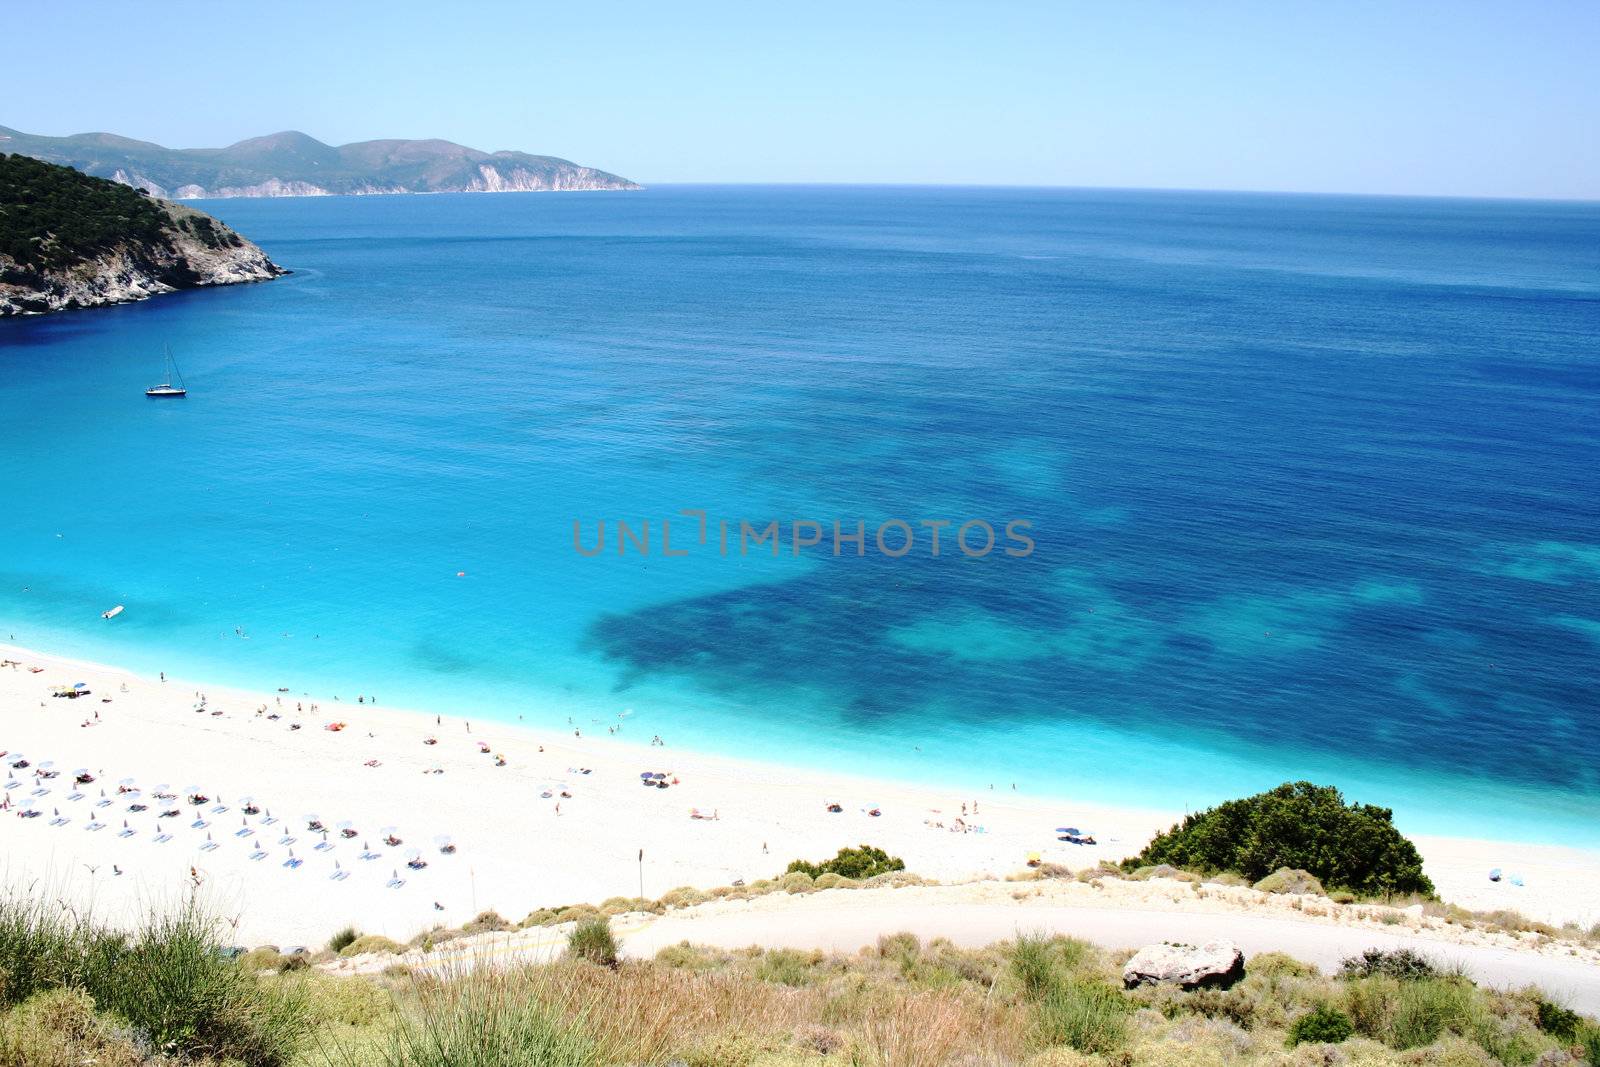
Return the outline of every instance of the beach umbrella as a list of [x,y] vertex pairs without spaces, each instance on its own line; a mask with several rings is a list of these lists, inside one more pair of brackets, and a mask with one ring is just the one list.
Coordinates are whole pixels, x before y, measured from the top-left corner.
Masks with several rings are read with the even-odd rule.
[[342,820],[336,823],[336,828],[341,831],[354,828],[354,824],[352,820]]
[[87,683],[81,682],[74,683],[73,688],[76,689],[83,689],[88,688]]
[[133,786],[135,783],[136,779],[132,777],[127,777],[119,780],[118,783],[119,787],[125,788]]
[[37,763],[37,770],[47,770],[51,769],[55,766],[55,762],[52,760],[47,760]]
[[1075,827],[1062,827],[1056,828],[1055,832],[1061,834],[1080,835],[1081,831]]
[[652,778],[653,776],[652,772],[640,772],[640,778],[648,780]]

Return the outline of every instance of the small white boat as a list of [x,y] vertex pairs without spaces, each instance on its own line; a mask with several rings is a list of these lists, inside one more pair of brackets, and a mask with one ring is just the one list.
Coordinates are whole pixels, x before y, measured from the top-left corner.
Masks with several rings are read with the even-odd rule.
[[[145,392],[146,396],[152,398],[161,398],[166,397],[179,398],[186,397],[187,391],[170,352],[168,345],[165,349],[165,382],[148,388]],[[176,380],[176,385],[172,384]]]
[[102,613],[102,618],[108,620],[116,617],[125,611],[124,605],[118,605]]

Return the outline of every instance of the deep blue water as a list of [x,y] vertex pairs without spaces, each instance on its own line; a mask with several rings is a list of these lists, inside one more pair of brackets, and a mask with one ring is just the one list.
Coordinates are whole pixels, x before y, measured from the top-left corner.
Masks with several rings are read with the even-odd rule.
[[[223,201],[206,205],[297,273],[269,284],[174,295],[127,307],[0,323],[0,624],[20,642],[171,673],[542,723],[628,719],[628,736],[844,768],[1097,799],[1195,806],[1307,775],[1395,809],[1408,829],[1600,841],[1600,205],[1111,191],[676,187],[636,193]],[[1031,555],[967,557],[945,540],[936,559],[919,519],[1030,521]],[[818,549],[738,554],[738,521],[813,519],[831,531]],[[186,402],[145,400],[169,341],[193,392]],[[911,523],[919,540],[901,559],[878,553],[871,530],[890,518]],[[652,555],[616,555],[616,519],[652,523]],[[867,555],[831,554],[833,521],[867,523]],[[573,521],[591,546],[602,519],[611,538],[602,557],[573,551]],[[660,554],[660,522],[672,517],[680,558]],[[735,523],[729,556],[716,552],[716,520]],[[695,544],[694,507],[710,514],[709,544]]]

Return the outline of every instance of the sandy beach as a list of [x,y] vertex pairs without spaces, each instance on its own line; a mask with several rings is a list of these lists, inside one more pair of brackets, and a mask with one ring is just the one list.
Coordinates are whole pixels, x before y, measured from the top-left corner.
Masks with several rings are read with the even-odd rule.
[[[910,871],[947,882],[1005,875],[1023,868],[1030,854],[1077,869],[1130,854],[1182,813],[1043,799],[1004,791],[970,794],[679,751],[630,732],[626,719],[545,730],[399,710],[318,694],[236,692],[190,680],[152,678],[10,646],[0,646],[0,746],[8,768],[20,755],[30,766],[10,772],[0,830],[7,883],[34,883],[115,919],[198,890],[237,923],[238,944],[316,945],[345,923],[402,940],[433,924],[459,924],[490,908],[515,921],[535,908],[771,877],[796,858],[822,859],[841,847],[870,842],[903,857]],[[1547,922],[1600,922],[1600,852],[1517,842],[1417,837],[1442,899],[1474,909],[1512,908]],[[1060,844],[1051,828],[1071,824],[1094,832],[1096,846]],[[1495,866],[1521,878],[1522,886],[1487,879]],[[71,700],[52,693],[81,683],[91,694]],[[642,786],[644,773],[663,774],[667,789]],[[80,770],[95,780],[74,788]]]

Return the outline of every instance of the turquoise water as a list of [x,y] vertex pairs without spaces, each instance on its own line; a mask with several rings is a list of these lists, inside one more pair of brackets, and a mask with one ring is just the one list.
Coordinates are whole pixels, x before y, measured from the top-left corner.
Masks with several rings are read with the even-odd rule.
[[[1093,191],[676,187],[636,193],[225,201],[206,205],[296,272],[270,284],[179,294],[127,307],[0,323],[0,631],[27,643],[153,671],[554,725],[632,714],[629,737],[862,771],[1101,800],[1191,807],[1306,775],[1393,808],[1408,829],[1600,843],[1600,205]],[[829,533],[815,549],[738,552],[738,521],[814,519]],[[923,519],[986,520],[998,531],[990,554],[930,553]],[[185,402],[145,400],[169,341],[193,393]],[[878,552],[871,530],[899,518],[918,539],[900,559]],[[652,525],[651,555],[616,554],[616,520]],[[867,524],[867,554],[830,550],[833,521]],[[1005,555],[1010,520],[1030,522],[1031,554]],[[588,547],[604,519],[610,541],[593,559],[573,550],[574,521]],[[682,509],[705,509],[712,525],[704,546]],[[717,520],[733,520],[733,549],[717,552]],[[661,554],[662,519],[686,556]]]

